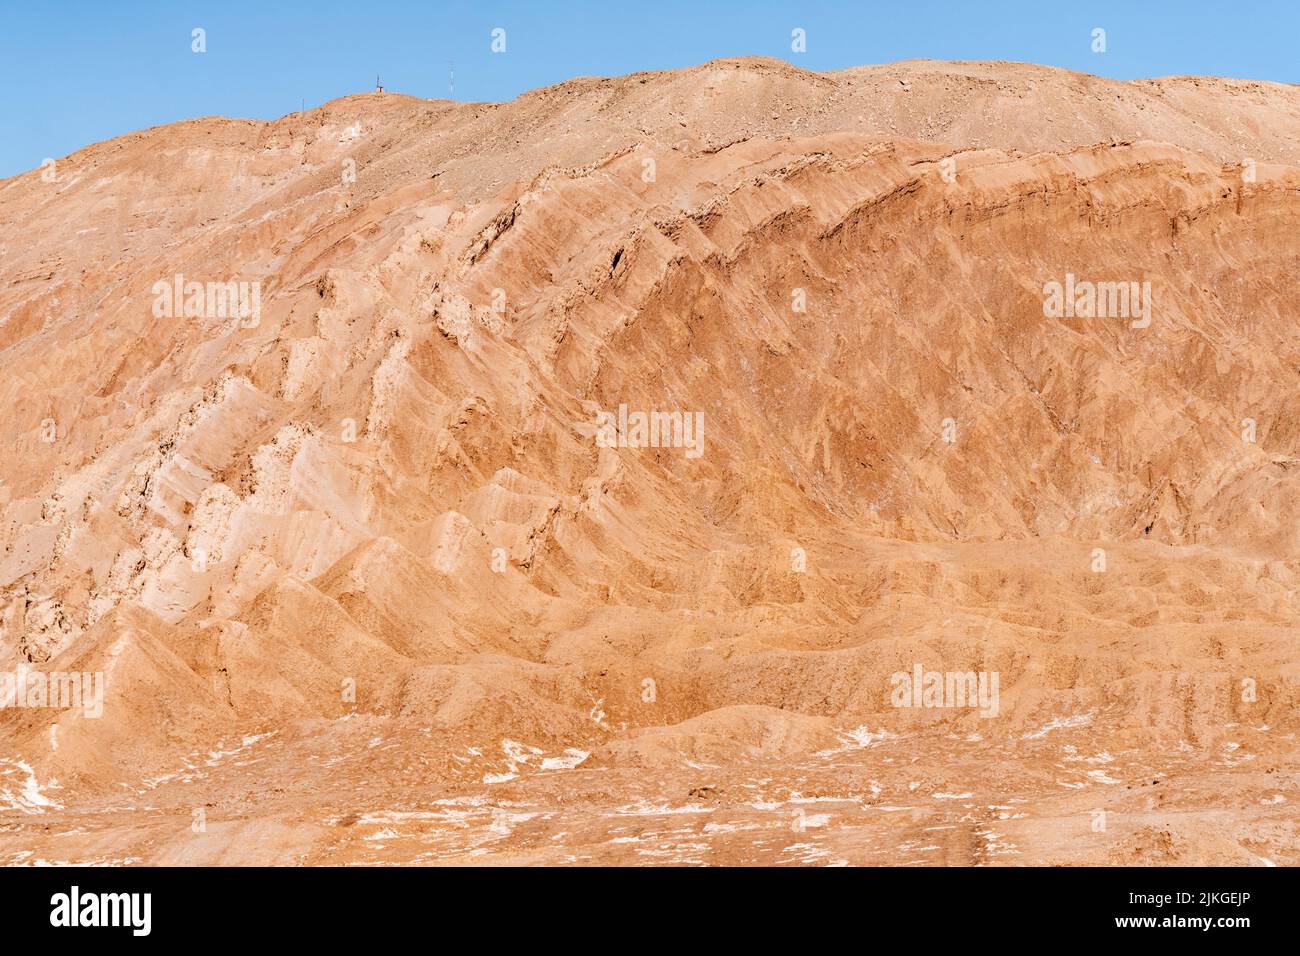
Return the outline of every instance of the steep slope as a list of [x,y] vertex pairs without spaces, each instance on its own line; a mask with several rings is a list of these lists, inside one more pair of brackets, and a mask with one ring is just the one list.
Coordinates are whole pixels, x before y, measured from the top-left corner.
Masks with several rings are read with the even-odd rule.
[[[1215,80],[1111,81],[1020,65],[908,63],[821,75],[740,59],[673,73],[571,82],[497,106],[358,96],[273,123],[205,119],[124,137],[1,185],[0,387],[5,390],[0,667],[104,674],[103,715],[47,707],[0,710],[18,810],[66,813],[71,835],[96,820],[94,846],[48,838],[55,856],[254,863],[269,820],[287,820],[282,853],[315,862],[370,858],[373,833],[331,842],[386,800],[440,833],[397,859],[574,850],[555,835],[575,832],[607,862],[621,836],[593,822],[637,806],[752,806],[721,836],[696,833],[714,861],[773,860],[734,832],[789,827],[800,799],[819,788],[848,803],[951,798],[954,821],[914,810],[911,829],[856,822],[826,852],[906,855],[920,825],[961,826],[967,840],[929,862],[1004,862],[961,810],[1034,807],[1010,860],[1146,861],[1156,827],[1185,826],[1166,862],[1295,860],[1297,440],[1300,176],[1293,88]],[[998,675],[996,711],[895,706],[893,676],[916,668]],[[448,843],[432,799],[535,803],[547,826],[517,843],[513,818],[471,821],[476,841]],[[147,802],[180,815],[209,802],[225,828],[208,844],[162,839],[131,810]],[[687,429],[653,447],[606,447],[601,415],[673,414]],[[186,283],[257,283],[255,311],[185,314]],[[1102,310],[1051,309],[1050,283],[1129,283]],[[1151,776],[1183,780],[1176,810],[1120,792]],[[1060,842],[1102,805],[1128,821],[1103,840]],[[992,766],[1020,764],[1021,790],[989,792]],[[696,855],[651,832],[644,839],[677,862]],[[314,779],[313,762],[337,768],[338,780]]]

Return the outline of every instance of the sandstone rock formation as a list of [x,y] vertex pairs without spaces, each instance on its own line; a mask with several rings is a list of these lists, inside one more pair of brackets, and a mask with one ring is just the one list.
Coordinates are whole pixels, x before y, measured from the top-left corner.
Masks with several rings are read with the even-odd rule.
[[[680,71],[572,81],[493,105],[362,94],[272,122],[202,118],[98,144],[0,185],[0,621],[0,672],[103,674],[103,714],[48,706],[0,708],[0,797],[13,823],[0,837],[0,859],[169,863],[1300,863],[1297,628],[1300,360],[1300,91],[1277,84],[1197,78],[1120,82],[1019,64],[914,62],[812,75],[775,61],[742,58]],[[997,675],[997,708],[896,706],[897,675],[927,672]],[[700,416],[700,446],[606,447],[598,416],[620,410]],[[1101,284],[1112,308],[1050,310],[1048,284]]]

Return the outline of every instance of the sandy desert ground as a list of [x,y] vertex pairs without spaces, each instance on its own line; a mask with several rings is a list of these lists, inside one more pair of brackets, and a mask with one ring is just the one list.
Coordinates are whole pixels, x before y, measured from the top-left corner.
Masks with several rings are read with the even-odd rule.
[[[764,59],[732,59],[672,72],[574,80],[495,105],[362,93],[271,122],[207,117],[99,143],[0,185],[0,673],[0,863],[272,864],[1293,865],[1300,863],[1300,507],[1300,89],[1276,84],[1191,77],[1119,82],[1032,65],[917,61],[817,75]],[[604,441],[620,407],[702,423],[651,446]],[[1137,283],[1125,310],[1051,309],[1050,283]],[[102,680],[100,706],[52,706],[29,693],[55,673]],[[949,695],[899,702],[900,677],[921,669]],[[975,676],[996,698],[953,704],[949,674]],[[231,316],[211,288],[245,282],[247,310]]]

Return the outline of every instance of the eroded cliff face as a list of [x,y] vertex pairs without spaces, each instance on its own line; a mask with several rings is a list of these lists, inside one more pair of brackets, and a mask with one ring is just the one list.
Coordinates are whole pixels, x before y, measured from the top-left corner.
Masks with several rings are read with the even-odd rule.
[[[820,75],[744,59],[670,73],[575,81],[492,106],[360,95],[275,122],[195,120],[103,143],[1,185],[0,433],[0,669],[103,675],[102,711],[13,704],[0,712],[0,785],[19,827],[0,841],[10,856],[187,863],[507,860],[541,862],[1297,862],[1297,442],[1300,94],[1290,87],[1197,78],[1123,83],[1020,65],[912,63]],[[922,695],[930,672],[974,676],[979,706]]]

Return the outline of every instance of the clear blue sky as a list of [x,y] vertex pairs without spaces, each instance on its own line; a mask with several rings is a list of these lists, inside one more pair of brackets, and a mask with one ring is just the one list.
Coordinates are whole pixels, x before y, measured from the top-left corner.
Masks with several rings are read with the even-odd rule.
[[[448,60],[454,61],[456,100],[508,100],[522,91],[580,75],[611,75],[696,64],[719,56],[774,55],[814,71],[913,58],[1026,60],[1123,79],[1180,74],[1233,76],[1296,83],[1300,77],[1300,0],[1067,2],[1056,0],[852,0],[829,2],[698,0],[621,0],[553,2],[383,2],[379,0],[173,2],[133,0],[0,0],[0,177],[10,176],[104,139],[145,127],[203,115],[273,118],[372,86],[377,71],[389,90],[425,97],[448,97]],[[807,31],[807,52],[792,53],[789,36],[796,26]],[[506,29],[506,53],[492,54],[490,33],[496,26]],[[191,53],[191,30],[206,30],[207,53]],[[1106,53],[1092,53],[1091,30],[1106,29]]]

